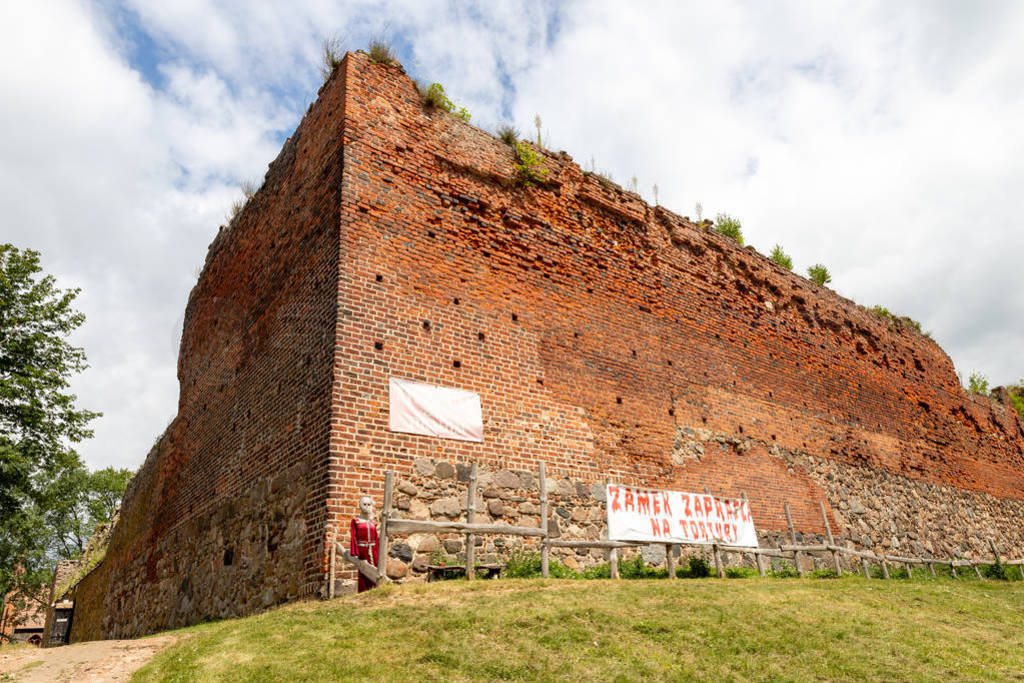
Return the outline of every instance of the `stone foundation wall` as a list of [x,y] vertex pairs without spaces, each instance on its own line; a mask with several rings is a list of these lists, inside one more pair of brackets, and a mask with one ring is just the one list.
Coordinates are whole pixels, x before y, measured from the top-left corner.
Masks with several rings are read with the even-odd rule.
[[[751,455],[761,452],[794,480],[813,482],[822,496],[834,537],[841,545],[864,551],[921,557],[989,559],[991,538],[1004,558],[1024,556],[1024,502],[927,483],[869,468],[852,466],[751,441],[734,442],[731,438],[701,430],[690,430],[685,450],[705,456],[727,445],[725,457],[739,466],[749,465]],[[412,471],[396,478],[393,515],[397,518],[442,521],[465,521],[470,464],[422,458],[413,462]],[[537,472],[479,467],[475,522],[537,527],[541,526]],[[606,539],[605,482],[548,477],[550,528],[553,538],[587,540]],[[418,533],[391,537],[387,576],[400,582],[423,580],[428,564],[465,564],[465,535]],[[539,539],[528,537],[479,535],[475,538],[477,562],[505,564],[513,552],[539,550]],[[761,548],[791,543],[788,533],[772,522],[785,513],[756,498],[750,500]],[[582,570],[608,561],[608,550],[552,548],[551,555],[573,570]],[[795,498],[787,500],[793,510],[814,509],[820,518],[815,531],[806,522],[797,533],[799,543],[822,544],[826,538],[816,499]],[[622,559],[640,553],[648,564],[664,564],[665,545],[653,544],[619,551]],[[804,554],[804,569],[832,568],[830,554]],[[729,553],[723,556],[726,566],[755,566],[752,557]],[[339,591],[353,584],[351,568],[338,560]],[[686,490],[702,490],[705,484],[717,495],[737,495],[734,491],[723,492],[719,481],[712,479]],[[680,555],[709,555],[706,546],[682,547]],[[844,566],[855,571],[860,565],[850,566],[844,557]]]

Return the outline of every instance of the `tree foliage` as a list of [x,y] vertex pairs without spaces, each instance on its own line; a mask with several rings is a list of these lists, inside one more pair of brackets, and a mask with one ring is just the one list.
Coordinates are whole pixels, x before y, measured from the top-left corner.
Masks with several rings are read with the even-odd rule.
[[719,213],[716,217],[714,224],[714,230],[720,234],[735,241],[742,246],[743,242],[741,221],[727,214]]
[[819,286],[823,286],[831,281],[831,277],[826,267],[821,264],[816,264],[809,267],[807,272],[810,280]]
[[46,582],[50,566],[57,555],[52,530],[47,523],[57,497],[74,489],[70,481],[80,482],[84,468],[72,445],[92,435],[88,423],[100,414],[75,407],[76,397],[69,390],[70,377],[86,368],[85,351],[66,340],[84,321],[84,316],[72,306],[79,289],[59,290],[52,276],[42,274],[38,252],[18,249],[7,243],[0,247],[0,594],[4,594],[17,583],[30,589]]
[[973,372],[969,375],[967,388],[970,394],[988,395],[989,391],[989,382],[986,376],[979,372]]
[[769,256],[770,259],[779,265],[789,270],[792,270],[793,266],[792,258],[784,252],[783,248],[779,244],[775,244]]

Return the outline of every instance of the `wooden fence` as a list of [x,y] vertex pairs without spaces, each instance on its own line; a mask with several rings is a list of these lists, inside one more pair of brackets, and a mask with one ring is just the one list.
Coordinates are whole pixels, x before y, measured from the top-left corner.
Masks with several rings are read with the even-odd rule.
[[[610,578],[618,579],[618,549],[645,546],[651,543],[605,540],[565,540],[551,537],[549,526],[549,502],[546,488],[545,463],[539,463],[538,470],[541,527],[534,527],[474,522],[477,487],[477,466],[474,462],[470,470],[466,500],[466,522],[392,519],[394,472],[386,471],[384,497],[379,535],[380,539],[378,562],[376,567],[342,550],[342,556],[375,584],[388,580],[385,570],[391,536],[398,534],[421,533],[460,533],[465,535],[466,556],[465,575],[470,581],[475,578],[475,535],[503,535],[541,538],[541,573],[546,579],[549,575],[550,548],[596,548],[609,550]],[[825,531],[823,544],[799,544],[788,501],[784,508],[791,544],[780,544],[777,548],[759,547],[755,548],[714,544],[710,545],[715,567],[715,576],[725,577],[722,555],[728,553],[753,556],[760,577],[766,576],[765,558],[778,558],[792,561],[800,578],[806,574],[801,562],[804,553],[830,553],[836,574],[842,573],[841,556],[848,556],[851,568],[858,560],[865,577],[871,578],[869,563],[879,563],[883,579],[890,579],[889,564],[905,566],[909,579],[914,565],[928,566],[932,576],[936,576],[935,565],[948,567],[952,578],[958,578],[957,567],[972,567],[978,578],[983,578],[979,566],[1000,563],[1005,566],[1016,566],[1024,580],[1024,559],[1001,560],[992,539],[988,543],[993,554],[993,560],[977,560],[909,557],[858,551],[837,544],[833,536],[823,502],[819,506]],[[705,545],[701,544],[665,544],[666,566],[669,579],[676,579],[674,548],[680,545]],[[334,597],[334,565],[336,542],[331,547],[331,572],[329,594]],[[709,487],[704,487],[704,493],[710,494]]]

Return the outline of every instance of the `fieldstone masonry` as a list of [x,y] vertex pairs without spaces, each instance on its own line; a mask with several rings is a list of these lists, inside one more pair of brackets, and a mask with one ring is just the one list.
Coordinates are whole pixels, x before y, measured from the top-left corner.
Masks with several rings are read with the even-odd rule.
[[[77,586],[72,639],[134,636],[215,617],[246,614],[282,601],[328,594],[330,578],[353,579],[350,567],[329,565],[333,543],[344,543],[361,494],[382,501],[385,470],[396,472],[396,512],[415,518],[461,519],[469,464],[481,468],[477,518],[538,525],[537,464],[543,461],[551,478],[552,524],[564,538],[598,538],[605,526],[600,487],[606,479],[654,488],[748,495],[763,544],[776,544],[786,536],[783,504],[789,501],[796,530],[808,540],[824,532],[819,505],[824,504],[834,533],[858,547],[923,550],[938,555],[985,555],[989,537],[1008,555],[1023,550],[1024,424],[1006,401],[965,395],[949,358],[932,340],[864,308],[695,223],[583,170],[566,154],[537,149],[548,179],[531,188],[517,182],[514,151],[501,140],[443,111],[428,110],[404,69],[352,53],[337,67],[243,210],[216,235],[186,309],[178,371],[179,412],[129,487],[105,560]],[[388,378],[396,377],[477,392],[483,410],[483,443],[456,441],[388,431]],[[462,537],[413,536],[397,539],[386,566],[390,576],[412,581],[431,557],[464,553]],[[481,537],[480,557],[500,556],[522,540]],[[560,551],[569,567],[604,561],[600,551]]]

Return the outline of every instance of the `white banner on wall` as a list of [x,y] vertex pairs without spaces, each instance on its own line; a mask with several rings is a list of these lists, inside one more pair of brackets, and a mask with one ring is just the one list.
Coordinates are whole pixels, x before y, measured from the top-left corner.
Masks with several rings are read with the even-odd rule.
[[391,431],[478,442],[483,442],[482,412],[479,394],[470,391],[421,383],[392,377],[389,381],[389,427]]
[[705,494],[643,489],[615,484],[607,484],[608,537],[612,540],[691,544],[712,544],[757,547],[758,542],[748,502],[744,500],[723,498]]

